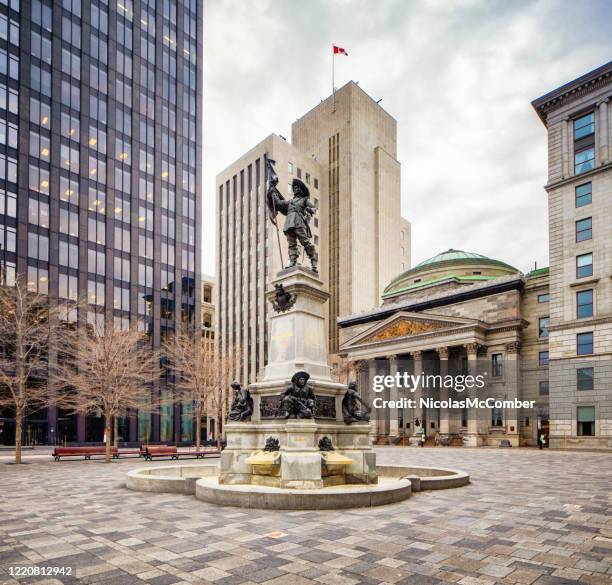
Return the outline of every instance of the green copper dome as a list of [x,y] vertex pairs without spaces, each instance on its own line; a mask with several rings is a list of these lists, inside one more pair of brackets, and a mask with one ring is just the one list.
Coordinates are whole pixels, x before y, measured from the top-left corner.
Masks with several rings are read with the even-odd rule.
[[450,249],[425,260],[394,278],[385,289],[382,297],[385,298],[450,279],[466,283],[473,281],[491,280],[500,277],[518,273],[517,269],[501,261],[476,253]]

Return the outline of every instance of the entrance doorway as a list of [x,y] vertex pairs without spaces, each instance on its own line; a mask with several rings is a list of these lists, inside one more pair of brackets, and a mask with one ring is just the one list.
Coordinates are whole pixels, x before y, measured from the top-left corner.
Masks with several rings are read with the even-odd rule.
[[548,447],[549,445],[549,422],[548,418],[543,418],[541,421],[541,427],[539,433],[541,434],[539,435],[544,434],[545,445],[543,446]]

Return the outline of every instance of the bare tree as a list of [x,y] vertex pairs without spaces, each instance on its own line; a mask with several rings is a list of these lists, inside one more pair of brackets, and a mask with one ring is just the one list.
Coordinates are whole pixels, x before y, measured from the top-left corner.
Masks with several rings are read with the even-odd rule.
[[210,398],[213,409],[216,413],[216,418],[218,426],[217,433],[217,448],[221,450],[222,436],[221,430],[225,425],[229,411],[229,402],[230,398],[229,385],[233,381],[233,377],[237,377],[242,370],[243,358],[242,360],[243,353],[240,348],[233,346],[222,347],[219,343],[215,349],[214,361],[213,359],[216,379]]
[[15,411],[15,464],[22,463],[22,443],[23,425],[26,412],[40,409],[48,406],[51,400],[48,390],[48,361],[49,349],[54,334],[59,337],[63,331],[61,320],[66,311],[66,306],[51,305],[48,297],[28,290],[22,279],[17,279],[14,285],[8,286],[0,283],[0,408],[7,407]]
[[[227,410],[228,393],[227,388],[232,372],[240,371],[238,357],[241,353],[232,348],[222,349],[209,338],[203,338],[187,330],[180,330],[163,345],[162,352],[167,358],[167,366],[174,373],[176,393],[181,400],[189,402],[193,404],[196,427],[196,450],[201,448],[201,427],[203,418],[211,409],[216,415],[217,424],[222,426]],[[217,431],[217,444],[220,448],[221,438]]]
[[143,334],[132,329],[124,330],[101,325],[89,326],[80,328],[74,339],[75,343],[65,354],[65,359],[58,364],[56,375],[56,382],[62,393],[58,400],[66,409],[82,414],[100,411],[105,419],[105,461],[111,462],[111,421],[116,420],[130,409],[150,411],[156,407],[157,401],[152,399],[152,385],[159,377],[159,363],[158,358],[151,349],[148,341]]
[[187,329],[177,331],[175,335],[167,340],[162,347],[162,353],[167,359],[166,366],[173,372],[176,395],[180,400],[193,404],[196,427],[195,440],[196,449],[199,450],[201,446],[201,430],[202,418],[206,415],[211,397],[221,378],[221,374],[214,345],[210,340],[202,338]]

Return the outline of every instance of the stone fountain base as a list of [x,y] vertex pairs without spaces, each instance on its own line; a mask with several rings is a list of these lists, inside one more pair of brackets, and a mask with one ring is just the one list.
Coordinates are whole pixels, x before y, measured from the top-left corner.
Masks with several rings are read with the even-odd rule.
[[220,484],[218,476],[218,466],[209,464],[175,464],[162,466],[147,467],[131,471],[127,474],[126,488],[136,491],[193,495],[200,500],[217,505],[279,510],[307,510],[340,509],[377,506],[395,503],[408,499],[414,492],[455,488],[467,485],[471,479],[463,471],[441,468],[405,466],[380,466],[375,470],[379,480],[377,484],[362,484],[342,485],[312,489],[288,489],[259,485],[237,485]]
[[[225,428],[227,444],[221,455],[219,484],[264,486],[288,489],[317,489],[329,486],[349,484],[377,484],[377,479],[375,454],[369,443],[369,423],[356,423],[348,426],[337,420],[293,419],[238,423],[228,423]],[[319,444],[325,437],[331,442],[334,451],[321,451]],[[278,451],[264,451],[265,444],[271,440],[278,440]]]

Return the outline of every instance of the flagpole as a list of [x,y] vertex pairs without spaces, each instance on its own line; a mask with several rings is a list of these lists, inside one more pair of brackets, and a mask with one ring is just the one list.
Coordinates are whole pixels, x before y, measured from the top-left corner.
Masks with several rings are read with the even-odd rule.
[[332,43],[332,113],[335,113],[336,108],[335,99],[335,78],[334,80],[335,72],[335,55],[334,46]]

